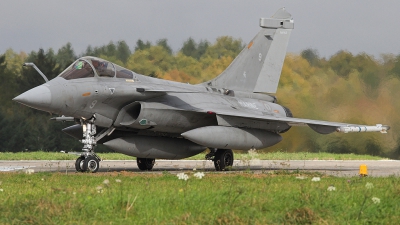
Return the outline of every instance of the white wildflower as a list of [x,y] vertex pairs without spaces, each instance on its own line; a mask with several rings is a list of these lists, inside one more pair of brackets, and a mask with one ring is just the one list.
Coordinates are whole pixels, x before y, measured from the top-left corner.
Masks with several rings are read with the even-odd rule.
[[186,180],[185,181],[189,179],[188,175],[184,173],[178,173],[177,175],[178,179],[182,180]]
[[26,169],[25,172],[27,174],[33,174],[34,172],[34,170],[32,169]]
[[178,173],[177,175],[178,179],[182,179],[185,174],[183,173]]
[[331,185],[331,187],[330,185],[327,189],[327,191],[336,191],[336,188],[335,187]]
[[372,197],[372,200],[374,204],[380,204],[380,199],[376,197]]
[[3,192],[5,190],[1,189],[0,188],[0,192]]
[[96,189],[98,193],[102,193],[103,191],[103,187],[101,186],[97,186]]
[[198,172],[194,174],[195,177],[199,179],[201,179],[206,175],[202,172]]
[[108,185],[109,185],[109,180],[107,179],[106,178],[103,182],[103,184]]
[[121,180],[119,179],[114,180],[118,183],[121,183]]
[[313,177],[311,180],[311,181],[316,182],[320,181],[321,180],[320,177]]
[[367,189],[372,189],[374,186],[372,183],[368,182],[367,182],[365,186]]
[[76,192],[71,193],[74,195],[76,195]]

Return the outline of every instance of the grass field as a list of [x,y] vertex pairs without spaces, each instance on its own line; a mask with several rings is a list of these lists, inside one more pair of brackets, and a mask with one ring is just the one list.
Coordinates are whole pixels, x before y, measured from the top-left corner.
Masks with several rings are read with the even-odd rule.
[[185,171],[189,179],[185,181],[170,173],[156,174],[140,174],[128,172],[99,174],[72,173],[67,175],[59,173],[36,173],[32,174],[16,173],[0,173],[0,224],[396,224],[400,223],[400,179],[396,177],[380,178],[347,178],[329,177],[314,173],[297,174],[284,172],[274,173],[254,174],[250,172],[232,173],[206,173],[202,179],[195,178],[194,174],[199,171]]
[[[377,160],[382,159],[381,157],[365,155],[347,154],[335,154],[322,152],[318,153],[309,153],[305,152],[293,153],[282,152],[262,153],[257,152],[253,151],[249,151],[249,153],[239,152],[234,155],[235,159],[240,159],[244,160],[257,158],[263,160]],[[78,157],[75,155],[56,152],[48,152],[38,151],[36,152],[20,152],[16,153],[6,152],[0,152],[0,160],[74,160]],[[98,155],[104,160],[132,160],[136,158],[129,156],[117,153],[99,153]],[[204,153],[188,158],[189,159],[197,159],[202,160],[205,158],[205,154]]]

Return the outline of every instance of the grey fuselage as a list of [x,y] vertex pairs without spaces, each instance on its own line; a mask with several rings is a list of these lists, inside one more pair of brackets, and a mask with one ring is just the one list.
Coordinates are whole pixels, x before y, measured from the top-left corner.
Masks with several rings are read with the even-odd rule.
[[[248,111],[253,114],[266,115],[274,115],[280,117],[286,117],[285,109],[272,101],[276,99],[268,95],[243,93],[242,95],[248,97],[239,97],[232,91],[228,94],[224,94],[225,90],[205,87],[200,85],[193,85],[158,79],[135,74],[135,79],[97,77],[68,80],[58,77],[43,85],[50,89],[51,95],[51,104],[44,106],[37,106],[38,109],[76,118],[89,118],[96,114],[96,120],[95,124],[101,127],[108,127],[112,125],[118,130],[137,132],[138,133],[159,135],[176,137],[185,132],[200,127],[218,125],[216,118],[213,112],[224,109],[244,112]],[[279,132],[288,128],[286,124],[277,124],[266,129],[275,132]],[[261,95],[265,100],[252,98]],[[143,119],[147,120],[146,124],[138,123]],[[132,102],[137,104],[129,107]],[[129,115],[125,117],[122,113]],[[128,105],[128,110],[124,110]]]

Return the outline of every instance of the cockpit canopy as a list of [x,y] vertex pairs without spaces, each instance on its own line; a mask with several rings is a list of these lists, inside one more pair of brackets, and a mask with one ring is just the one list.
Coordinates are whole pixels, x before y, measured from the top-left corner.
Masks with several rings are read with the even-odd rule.
[[114,64],[108,61],[99,58],[87,56],[81,58],[77,60],[58,76],[67,80],[85,78],[98,76],[96,77],[108,77],[112,78],[115,77],[117,78],[132,79],[135,77],[133,72],[122,67]]

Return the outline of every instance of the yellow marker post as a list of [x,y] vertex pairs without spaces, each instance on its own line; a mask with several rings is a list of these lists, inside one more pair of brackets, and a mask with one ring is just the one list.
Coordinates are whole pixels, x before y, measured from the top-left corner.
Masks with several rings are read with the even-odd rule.
[[364,176],[363,177],[368,175],[367,166],[368,165],[363,164],[361,165],[360,166],[359,172],[360,176]]

